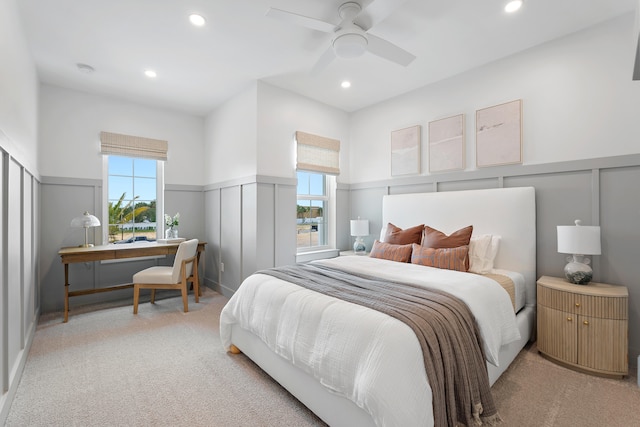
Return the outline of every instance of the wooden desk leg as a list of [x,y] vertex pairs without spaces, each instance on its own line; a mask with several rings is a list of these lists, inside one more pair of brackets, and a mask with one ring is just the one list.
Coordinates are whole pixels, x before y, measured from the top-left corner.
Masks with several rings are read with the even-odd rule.
[[65,289],[64,310],[64,323],[68,323],[69,298],[69,282],[68,278],[69,272],[69,264],[65,262],[64,266],[65,274]]
[[[198,295],[201,296],[202,296],[202,284],[200,281],[200,274],[198,274]],[[199,251],[197,251],[197,263],[199,269],[200,267],[200,256],[201,252]],[[202,266],[203,272],[202,276],[206,275],[205,274],[204,257],[203,260]]]

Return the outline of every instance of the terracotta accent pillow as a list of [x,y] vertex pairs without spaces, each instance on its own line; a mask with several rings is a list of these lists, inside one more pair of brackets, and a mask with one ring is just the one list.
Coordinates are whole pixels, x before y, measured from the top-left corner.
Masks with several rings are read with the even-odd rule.
[[370,257],[383,259],[400,262],[408,262],[411,260],[412,246],[411,244],[401,245],[392,244],[375,240],[373,246],[369,255]]
[[448,236],[442,232],[428,226],[424,227],[425,231],[422,246],[434,248],[453,248],[469,244],[473,230],[473,226],[471,225],[454,232]]
[[[422,246],[433,248],[452,248],[469,245],[474,226],[470,225],[454,232],[448,236],[442,232],[426,225],[423,239]],[[466,266],[466,272],[469,268],[469,259],[467,255]]]
[[430,248],[413,244],[411,259],[411,263],[444,269],[447,269],[466,272],[468,269],[466,264],[468,260],[468,254],[469,246],[465,245],[454,248]]
[[394,244],[403,245],[415,243],[421,244],[424,227],[424,224],[405,229],[404,230],[388,222],[384,238],[384,242]]

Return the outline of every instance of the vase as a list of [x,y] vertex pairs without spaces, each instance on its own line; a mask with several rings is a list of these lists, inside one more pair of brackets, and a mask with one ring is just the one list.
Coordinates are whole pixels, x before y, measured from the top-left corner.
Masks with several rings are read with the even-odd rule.
[[172,227],[171,230],[171,237],[174,238],[178,238],[178,229],[174,227]]
[[170,227],[165,230],[165,239],[168,239],[172,237],[172,227]]

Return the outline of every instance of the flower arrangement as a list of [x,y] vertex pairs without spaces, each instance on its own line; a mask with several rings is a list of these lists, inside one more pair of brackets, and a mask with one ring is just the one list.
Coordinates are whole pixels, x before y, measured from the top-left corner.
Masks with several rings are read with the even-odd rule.
[[171,215],[165,214],[165,225],[172,228],[177,226],[179,225],[179,221],[180,215],[178,211],[173,217],[169,216]]

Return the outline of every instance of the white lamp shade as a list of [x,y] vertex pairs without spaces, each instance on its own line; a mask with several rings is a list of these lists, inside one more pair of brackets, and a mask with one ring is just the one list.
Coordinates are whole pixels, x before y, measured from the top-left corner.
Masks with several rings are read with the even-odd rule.
[[557,251],[560,253],[586,255],[601,255],[600,226],[583,226],[579,225],[579,220],[576,220],[576,226],[557,226]]
[[90,214],[87,210],[82,216],[75,217],[71,222],[71,227],[81,227],[86,228],[100,226],[100,220],[95,216]]
[[350,232],[351,236],[361,237],[369,235],[369,220],[358,219],[356,220],[350,220]]

